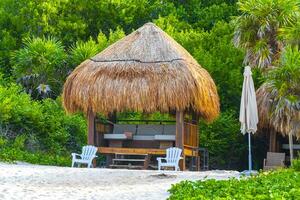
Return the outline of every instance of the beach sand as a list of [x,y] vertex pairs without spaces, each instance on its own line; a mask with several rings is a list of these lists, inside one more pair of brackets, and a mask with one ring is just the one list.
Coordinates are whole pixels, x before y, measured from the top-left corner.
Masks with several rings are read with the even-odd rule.
[[88,199],[103,200],[113,200],[117,199],[128,200],[160,200],[165,199],[170,195],[167,191],[171,186],[171,184],[177,183],[183,180],[223,179],[227,179],[231,177],[239,177],[238,171],[224,171],[220,170],[200,172],[174,172],[168,171],[163,173],[168,175],[162,177],[158,171],[150,170],[137,170],[115,169],[91,168],[93,169],[34,165],[26,164],[12,164],[0,163],[0,199],[9,200],[25,200],[29,199],[44,200],[58,200],[62,199],[67,200],[84,200]]

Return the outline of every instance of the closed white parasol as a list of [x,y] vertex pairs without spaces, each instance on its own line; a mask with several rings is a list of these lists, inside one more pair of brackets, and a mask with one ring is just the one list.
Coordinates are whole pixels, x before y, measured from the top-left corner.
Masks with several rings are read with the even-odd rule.
[[240,113],[239,120],[241,124],[241,132],[244,134],[248,133],[249,147],[249,173],[251,173],[252,168],[251,147],[251,133],[255,133],[257,131],[258,117],[257,106],[255,90],[253,81],[252,76],[251,68],[248,66],[246,66],[244,72],[244,79],[242,92],[240,109]]

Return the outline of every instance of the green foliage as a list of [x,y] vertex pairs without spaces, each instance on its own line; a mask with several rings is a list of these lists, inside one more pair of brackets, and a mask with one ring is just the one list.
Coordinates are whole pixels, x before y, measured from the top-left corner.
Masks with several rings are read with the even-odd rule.
[[0,137],[0,160],[7,162],[22,161],[28,162],[34,164],[54,165],[65,166],[69,166],[71,162],[71,160],[70,155],[52,155],[48,153],[37,151],[33,153],[27,150],[26,149],[26,143],[27,135],[19,135],[13,140],[4,139],[3,137]]
[[31,100],[30,96],[23,92],[19,86],[15,85],[12,85],[8,87],[0,86],[0,137],[8,142],[0,142],[4,144],[8,147],[11,146],[13,149],[21,151],[38,152],[61,156],[69,155],[70,151],[75,151],[80,150],[81,146],[86,143],[86,122],[81,115],[66,115],[61,105],[60,99],[54,100],[50,99],[46,99],[42,101],[35,101]]
[[7,162],[22,161],[34,164],[50,165],[63,166],[70,166],[71,164],[71,159],[70,155],[64,155],[64,156],[49,154],[42,152],[34,152],[34,153],[22,150],[20,148],[16,148],[12,146],[1,146],[1,143],[0,145],[0,160],[3,161]]
[[203,122],[200,125],[200,140],[201,146],[207,148],[209,152],[210,156],[210,169],[240,169],[241,160],[244,160],[245,155],[246,147],[243,135],[240,132],[240,124],[238,120],[234,115],[234,111],[227,111],[229,112],[222,113],[219,118],[212,123],[211,124],[207,124]]
[[296,171],[300,172],[300,159],[294,159],[292,162],[292,168]]
[[300,173],[292,170],[282,170],[266,173],[261,173],[258,175],[250,178],[246,178],[225,180],[209,180],[192,182],[190,181],[184,181],[180,183],[173,185],[169,191],[172,195],[167,199],[172,200],[194,200],[198,199],[201,200],[205,200],[238,199],[242,200],[247,199],[258,199],[262,200],[277,199],[298,199],[300,192]]
[[180,16],[180,21],[185,21],[190,24],[195,28],[204,28],[205,30],[209,30],[219,21],[224,21],[229,22],[232,16],[237,15],[236,0],[208,0],[210,1],[202,0],[182,0],[180,1],[173,1],[177,8],[183,10]]
[[300,51],[295,47],[287,47],[284,52],[279,62],[278,67],[274,69],[268,74],[267,78],[267,82],[270,88],[269,89],[274,95],[273,103],[270,111],[273,125],[281,132],[287,135],[290,134],[295,136],[300,130],[300,127],[298,126],[300,118],[299,117],[300,93],[300,86],[299,88],[300,79],[299,75],[300,71]]
[[[58,40],[51,38],[36,38],[32,39],[26,39],[24,42],[24,48],[21,49],[15,52],[12,58],[13,62],[14,74],[18,81],[25,87],[27,92],[31,94],[34,97],[39,97],[56,96],[60,94],[60,90],[64,79],[66,74],[66,70],[65,61],[67,56],[62,45]],[[47,85],[49,89],[39,88],[43,85]]]
[[289,44],[294,45],[292,46],[298,45],[299,47],[300,43],[300,19],[298,18],[295,23],[294,22],[291,26],[287,26],[280,29],[280,34],[281,38]]
[[86,42],[81,42],[83,41],[76,42],[76,45],[71,47],[69,61],[70,59],[69,64],[74,68],[80,64],[82,62],[87,59],[92,57],[98,53],[99,53],[100,49],[100,47],[95,41],[90,38],[91,39]]
[[110,30],[109,34],[108,45],[110,45],[121,39],[121,38],[125,37],[125,32],[120,27],[116,27],[118,28],[114,31]]
[[278,67],[274,69],[269,73],[267,78],[267,82],[271,83],[273,86],[278,92],[278,98],[283,97],[284,97],[292,103],[297,103],[295,102],[300,101],[300,89],[299,85],[300,81],[300,52],[297,47],[291,48],[293,47],[287,47],[284,52],[281,58],[279,63],[279,67]]
[[242,13],[242,15],[236,18],[235,22],[236,28],[234,41],[237,47],[240,47],[246,50],[245,62],[253,66],[264,67],[268,67],[274,64],[279,56],[282,46],[282,41],[278,38],[280,29],[291,26],[297,21],[300,13],[299,2],[294,0],[240,0],[238,3],[239,9]]
[[161,121],[168,120],[174,120],[174,116],[173,118],[168,114],[164,114],[159,112],[155,112],[150,114],[146,114],[139,112],[125,112],[121,113],[118,113],[117,117],[120,119],[138,120],[163,120]]
[[195,12],[196,17],[195,21],[194,26],[203,28],[207,30],[209,30],[214,27],[215,24],[219,22],[217,21],[224,21],[229,22],[232,16],[236,15],[237,13],[236,5],[229,5],[225,3],[223,3],[216,5],[217,4],[210,5],[212,6],[205,7],[200,10],[196,13]]
[[115,31],[111,30],[110,29],[109,35],[107,38],[101,31],[98,35],[97,38],[97,42],[95,41],[91,38],[86,42],[81,42],[83,41],[76,42],[76,45],[71,47],[69,59],[69,65],[70,63],[72,69],[79,65],[79,64],[85,60],[94,56],[98,53],[103,50],[110,45],[126,36],[125,35],[125,33],[122,29],[118,27]]

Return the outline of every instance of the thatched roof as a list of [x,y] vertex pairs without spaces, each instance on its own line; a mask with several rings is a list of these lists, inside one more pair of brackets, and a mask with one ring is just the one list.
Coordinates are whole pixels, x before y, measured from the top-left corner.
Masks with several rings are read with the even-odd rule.
[[[287,109],[288,106],[282,108],[278,115],[272,114],[277,103],[276,98],[278,94],[277,90],[273,88],[267,83],[265,83],[256,91],[258,111],[259,118],[259,122],[258,126],[262,129],[264,128],[268,129],[272,129],[280,133],[284,136],[288,136],[291,130],[295,137],[300,138],[300,110],[290,108],[291,113]],[[287,114],[290,113],[290,115]]]
[[218,116],[219,110],[219,99],[216,87],[213,80],[207,71],[201,67],[193,57],[181,46],[176,41],[155,25],[151,23],[148,23],[137,30],[107,48],[92,58],[87,60],[82,63],[70,74],[65,83],[63,93],[63,102],[65,109],[69,112],[83,111],[86,112],[90,109],[94,111],[106,114],[114,111],[118,112],[129,111],[153,112],[155,111],[168,112],[171,110],[183,110],[192,108],[204,118],[209,121]]

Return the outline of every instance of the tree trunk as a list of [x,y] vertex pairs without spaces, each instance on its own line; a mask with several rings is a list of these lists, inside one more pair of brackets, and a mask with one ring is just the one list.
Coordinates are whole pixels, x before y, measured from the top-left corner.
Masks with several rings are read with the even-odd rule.
[[290,161],[292,165],[293,155],[293,136],[291,131],[289,134],[289,143],[290,157]]
[[269,144],[269,152],[276,152],[276,144],[277,134],[275,130],[271,129],[270,131]]

